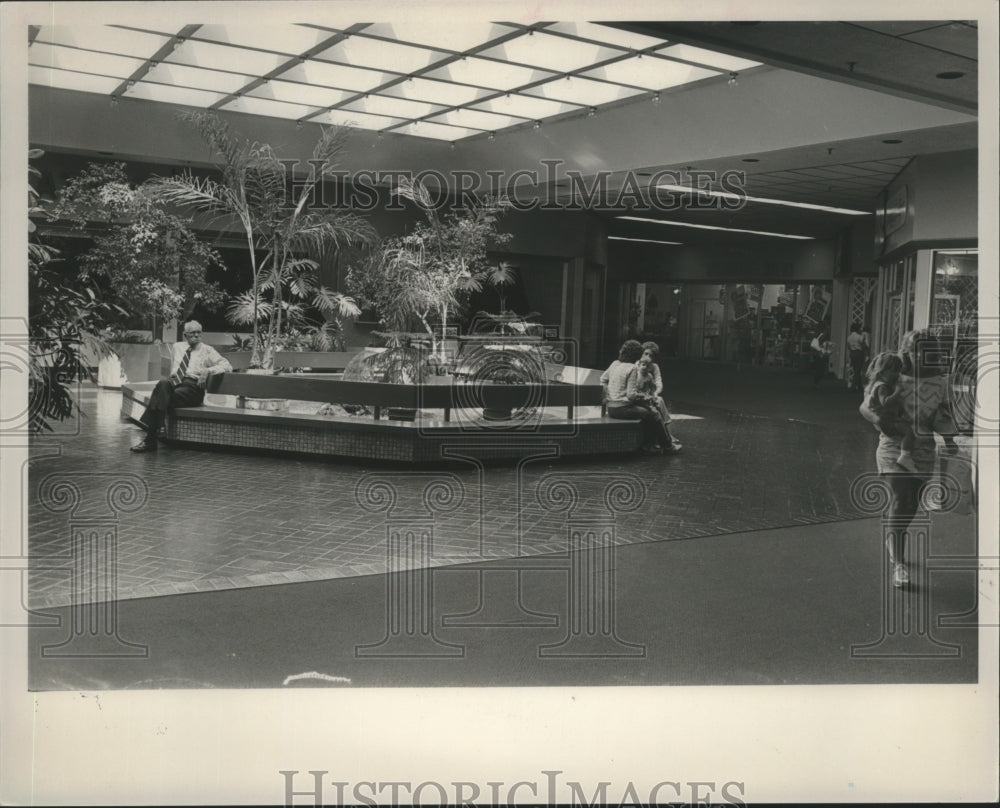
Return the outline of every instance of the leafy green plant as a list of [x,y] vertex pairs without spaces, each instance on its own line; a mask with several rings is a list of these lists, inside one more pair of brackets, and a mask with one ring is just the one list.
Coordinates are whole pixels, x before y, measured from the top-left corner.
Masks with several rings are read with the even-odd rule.
[[226,313],[232,323],[253,325],[251,366],[270,367],[288,328],[300,328],[304,306],[311,306],[330,318],[356,316],[360,311],[352,299],[319,284],[316,275],[318,257],[349,245],[367,245],[376,239],[372,225],[352,212],[330,208],[320,209],[308,206],[319,184],[333,179],[350,130],[345,127],[323,127],[313,150],[308,179],[290,184],[285,165],[270,145],[236,135],[228,124],[213,113],[196,111],[182,114],[212,149],[221,178],[194,176],[191,172],[155,181],[158,198],[211,216],[226,226],[240,228],[247,242],[252,272],[252,288],[235,300]]
[[[53,422],[64,420],[81,411],[72,394],[72,385],[86,370],[83,356],[88,353],[99,356],[111,355],[110,347],[97,335],[110,322],[128,313],[101,297],[101,291],[90,281],[58,270],[58,251],[41,240],[34,222],[29,218],[28,271],[29,292],[28,325],[29,347],[29,428],[36,432],[53,429]],[[46,215],[46,208],[33,183],[41,174],[29,164],[28,195],[29,217],[42,218]],[[38,149],[29,151],[29,159],[39,158],[44,153]]]
[[210,267],[224,268],[220,256],[193,232],[189,221],[166,209],[149,182],[134,187],[127,178],[124,162],[106,164],[92,163],[64,185],[49,213],[51,217],[69,221],[75,229],[94,233],[94,245],[82,256],[82,278],[99,281],[115,301],[133,317],[137,315],[148,319],[155,334],[159,323],[190,316],[197,304],[212,311],[223,303],[224,295],[217,285],[206,280]]
[[372,252],[368,260],[352,265],[348,272],[348,289],[378,310],[382,323],[388,330],[403,332],[414,322],[419,322],[430,337],[434,350],[444,358],[443,343],[437,340],[432,322],[439,323],[443,334],[450,317],[458,316],[470,293],[481,289],[485,283],[502,284],[510,281],[510,270],[504,263],[493,267],[487,259],[487,249],[501,247],[512,237],[498,231],[499,220],[508,205],[504,199],[480,201],[460,210],[439,216],[430,194],[422,184],[403,179],[394,193],[413,202],[425,216],[408,234],[386,238],[377,250]]

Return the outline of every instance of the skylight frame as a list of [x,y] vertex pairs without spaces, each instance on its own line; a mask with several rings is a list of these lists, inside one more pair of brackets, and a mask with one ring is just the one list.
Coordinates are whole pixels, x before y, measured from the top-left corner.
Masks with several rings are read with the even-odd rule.
[[642,88],[651,92],[686,85],[698,81],[723,75],[721,71],[698,67],[693,65],[649,55],[638,55],[594,69],[580,72],[580,76],[585,78],[602,79],[611,83],[627,85]]
[[[72,47],[82,50],[136,58],[145,60],[170,40],[170,35],[149,32],[129,30],[113,25],[103,25],[90,27],[59,25],[42,25],[31,47],[37,43]],[[51,41],[52,37],[57,37],[59,41]]]
[[[510,63],[471,56],[457,60],[426,73],[425,77],[442,79],[456,83],[487,88],[499,92],[508,92],[522,86],[557,77],[559,73]],[[489,81],[485,80],[483,76],[489,76]]]
[[60,69],[44,66],[28,65],[28,83],[32,85],[104,95],[110,94],[121,82],[120,78]]

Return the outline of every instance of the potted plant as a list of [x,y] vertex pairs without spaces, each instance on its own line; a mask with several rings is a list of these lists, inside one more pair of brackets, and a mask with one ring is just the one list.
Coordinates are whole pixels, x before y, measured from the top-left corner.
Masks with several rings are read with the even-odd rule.
[[225,226],[241,230],[247,243],[252,273],[251,288],[234,300],[227,313],[231,322],[253,326],[251,368],[273,369],[273,355],[292,329],[301,329],[306,306],[314,308],[339,329],[339,319],[361,313],[352,299],[321,285],[317,280],[318,257],[348,246],[369,244],[376,237],[370,223],[352,212],[331,208],[313,208],[308,205],[321,182],[336,180],[336,169],[350,130],[345,127],[322,127],[310,161],[310,177],[290,183],[286,161],[280,160],[271,145],[237,136],[223,120],[211,112],[187,112],[180,115],[194,126],[213,151],[220,177],[199,177],[188,171],[178,176],[156,179],[154,187],[159,199],[208,215]]
[[483,200],[440,217],[429,192],[419,183],[404,179],[395,190],[396,194],[413,202],[425,217],[407,234],[387,238],[365,260],[352,265],[348,272],[348,289],[378,311],[383,325],[390,331],[405,332],[413,322],[422,326],[440,363],[448,362],[443,341],[437,338],[436,324],[444,336],[451,319],[460,312],[470,292],[480,290],[485,283],[502,284],[512,277],[506,264],[491,265],[487,259],[487,248],[505,244],[512,236],[498,232],[498,222],[507,205],[506,200]]

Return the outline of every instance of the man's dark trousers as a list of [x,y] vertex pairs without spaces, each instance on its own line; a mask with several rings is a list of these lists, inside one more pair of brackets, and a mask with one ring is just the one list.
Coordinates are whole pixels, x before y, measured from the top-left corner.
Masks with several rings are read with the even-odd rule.
[[175,384],[168,379],[160,380],[153,389],[147,408],[141,417],[140,422],[145,428],[148,434],[155,437],[158,430],[162,427],[168,410],[178,407],[189,406],[198,406],[203,403],[205,391],[193,378],[185,378],[179,384]]

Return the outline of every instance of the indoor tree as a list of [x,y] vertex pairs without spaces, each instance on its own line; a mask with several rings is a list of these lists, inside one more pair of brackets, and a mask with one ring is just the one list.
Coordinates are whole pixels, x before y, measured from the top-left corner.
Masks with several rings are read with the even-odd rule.
[[[155,336],[158,324],[191,316],[197,305],[211,311],[222,304],[224,296],[218,286],[206,278],[211,267],[224,268],[220,255],[194,233],[188,220],[167,209],[157,195],[151,181],[135,186],[129,182],[124,162],[103,164],[92,163],[64,185],[49,213],[51,218],[69,221],[74,229],[87,232],[93,239],[93,245],[80,259],[81,276],[86,280],[94,279],[106,288],[109,296],[128,313],[131,319],[141,317],[149,321]],[[115,323],[123,328],[126,320]]]
[[160,199],[213,216],[227,226],[242,230],[247,244],[252,272],[251,288],[233,302],[227,314],[234,323],[252,323],[253,331],[251,366],[272,367],[274,352],[288,336],[290,317],[293,329],[307,305],[335,318],[358,315],[359,311],[353,300],[318,283],[316,259],[333,249],[370,244],[376,233],[366,220],[350,211],[309,206],[320,183],[333,180],[350,130],[345,127],[322,127],[309,162],[311,170],[308,178],[291,182],[286,161],[280,160],[271,145],[239,136],[215,113],[194,111],[181,114],[211,147],[220,177],[197,177],[189,171],[179,176],[157,179],[154,186]]
[[[424,216],[408,234],[389,237],[364,261],[352,266],[348,274],[350,289],[378,310],[383,325],[391,332],[404,332],[415,319],[430,336],[434,353],[439,347],[431,321],[439,323],[443,335],[451,317],[458,315],[471,292],[480,290],[486,282],[500,286],[512,280],[511,270],[506,263],[490,264],[486,249],[501,247],[512,237],[498,231],[498,222],[507,205],[504,199],[476,201],[465,207],[440,216],[428,190],[420,183],[403,179],[394,192],[413,202]],[[445,360],[443,340],[440,345],[441,361]]]

